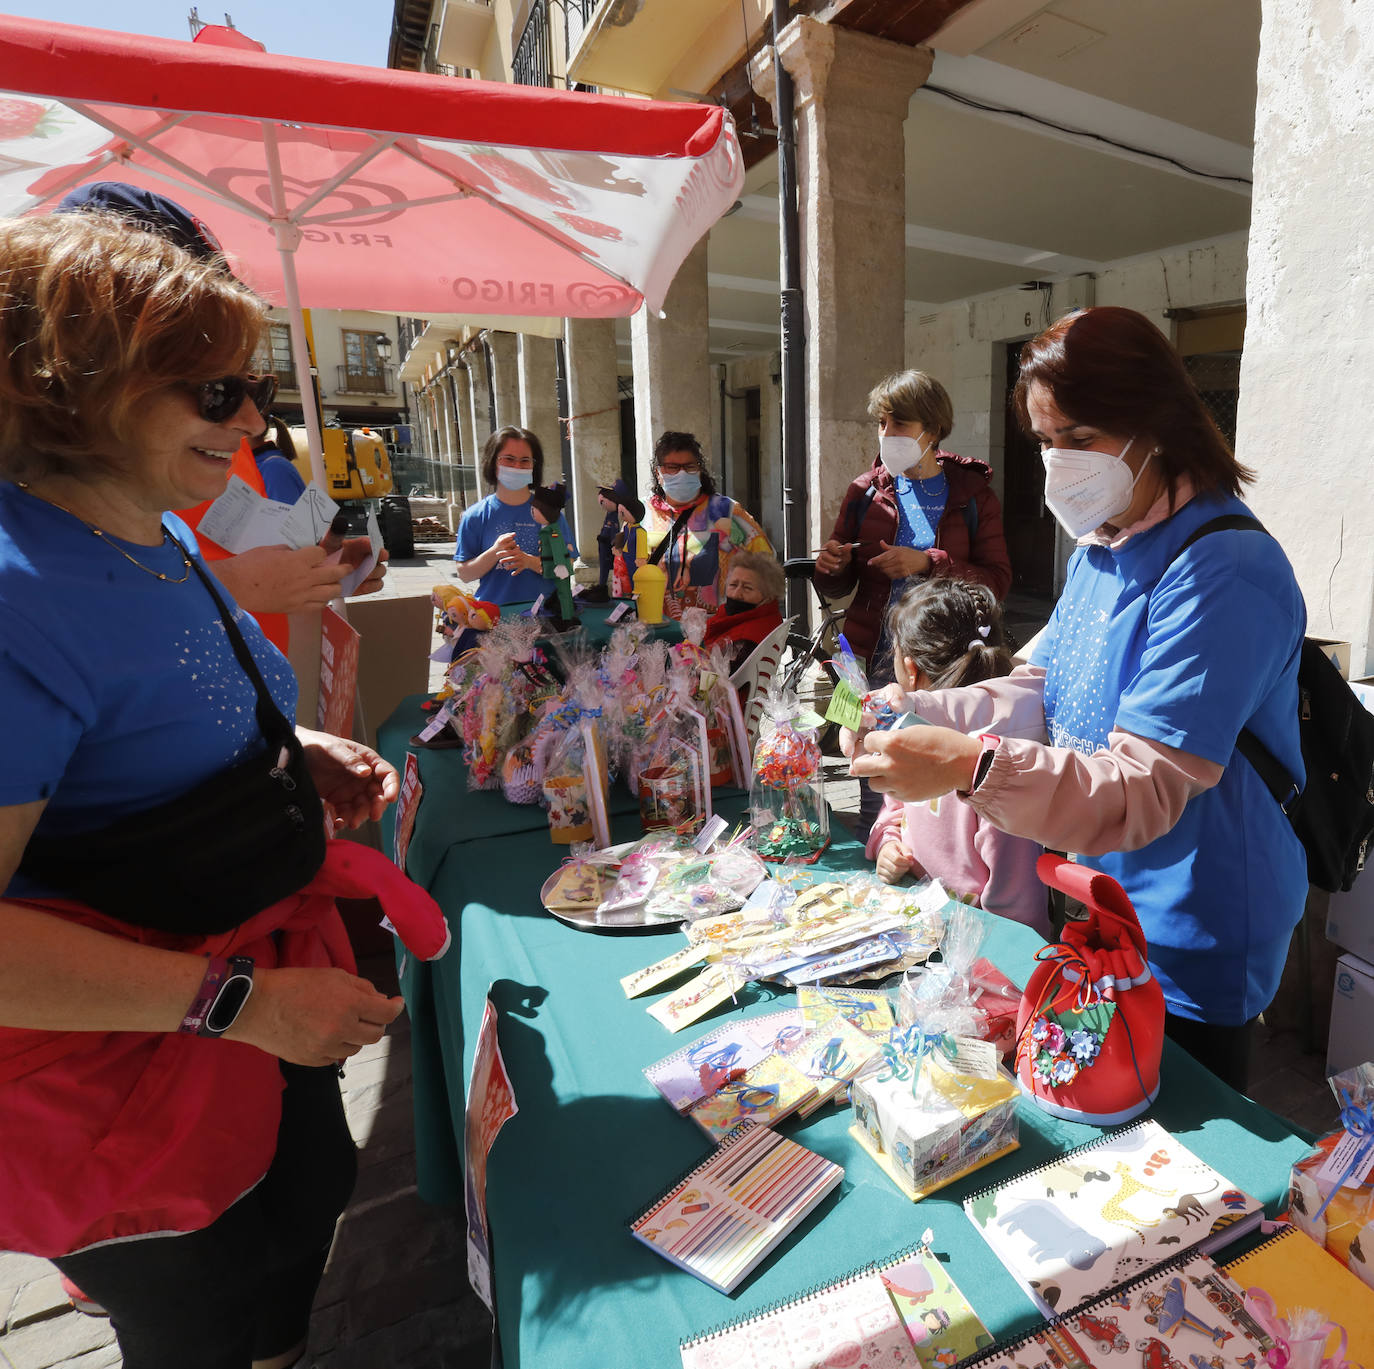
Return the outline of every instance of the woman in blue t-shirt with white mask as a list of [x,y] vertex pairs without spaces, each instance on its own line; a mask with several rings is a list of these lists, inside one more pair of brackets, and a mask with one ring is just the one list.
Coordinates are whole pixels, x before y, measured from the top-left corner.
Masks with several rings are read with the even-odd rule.
[[[465,512],[459,526],[455,558],[460,579],[477,582],[476,598],[499,605],[533,601],[554,591],[554,583],[540,575],[539,528],[530,511],[533,489],[543,484],[544,457],[539,438],[529,429],[507,426],[494,431],[483,447],[480,469],[484,481],[494,491]],[[560,514],[558,526],[572,555],[578,551],[564,517]]]
[[1306,618],[1295,576],[1279,544],[1261,529],[1216,530],[1183,547],[1192,533],[1219,516],[1248,514],[1238,492],[1254,477],[1236,459],[1203,405],[1176,352],[1149,319],[1129,309],[1103,307],[1066,316],[1024,347],[1015,398],[1018,416],[1043,447],[1047,506],[1078,544],[1056,609],[1027,666],[976,687],[910,696],[916,711],[938,726],[869,734],[853,771],[907,802],[956,791],[987,820],[1007,832],[1068,852],[1119,880],[1137,909],[1167,1006],[1166,1033],[1229,1082],[1245,1087],[1253,1024],[1274,994],[1307,892],[1306,855],[1288,820],[1257,771],[1235,751],[1241,729],[1250,729],[1299,784],[1304,778],[1297,723],[1297,671]]

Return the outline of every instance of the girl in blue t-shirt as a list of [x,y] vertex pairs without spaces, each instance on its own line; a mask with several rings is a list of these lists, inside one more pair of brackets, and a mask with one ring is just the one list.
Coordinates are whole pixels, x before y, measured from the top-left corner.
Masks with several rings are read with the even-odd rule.
[[1025,346],[1014,399],[1021,421],[1044,447],[1047,506],[1078,544],[1055,612],[1026,665],[1005,679],[911,699],[918,712],[939,726],[870,735],[852,770],[908,802],[958,790],[974,810],[1003,830],[1070,853],[1117,879],[1131,898],[1149,943],[1151,968],[1164,990],[1167,1034],[1226,1080],[1244,1089],[1254,1022],[1274,996],[1307,891],[1305,851],[1261,776],[1234,750],[1241,729],[1252,731],[1299,785],[1305,778],[1298,738],[1297,670],[1306,619],[1297,581],[1277,541],[1259,529],[1217,531],[1182,549],[1190,534],[1220,515],[1248,513],[1238,494],[1251,477],[1222,438],[1173,348],[1149,320],[1131,310],[1103,306],[1068,315]]
[[[499,605],[532,601],[554,593],[555,584],[540,573],[539,528],[531,513],[532,490],[543,483],[544,457],[539,438],[529,429],[508,426],[497,429],[484,445],[480,468],[484,482],[495,490],[465,512],[459,526],[455,556],[459,579],[477,582],[476,598]],[[558,527],[572,556],[579,554],[565,517],[559,514]],[[455,646],[455,655],[471,644],[475,634],[466,633]]]

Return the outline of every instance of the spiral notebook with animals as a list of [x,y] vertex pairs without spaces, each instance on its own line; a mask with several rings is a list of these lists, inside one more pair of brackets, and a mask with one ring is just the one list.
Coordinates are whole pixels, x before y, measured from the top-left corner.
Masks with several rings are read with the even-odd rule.
[[1117,1365],[1143,1369],[1269,1369],[1277,1341],[1248,1304],[1243,1290],[1205,1255],[1190,1253],[1101,1294],[1092,1301],[1024,1335],[1004,1341],[961,1362],[959,1369],[1117,1369]]
[[1255,1227],[1263,1217],[1262,1206],[1154,1122],[1149,1119],[1069,1152],[1055,1161],[965,1198],[963,1207],[988,1244],[1048,1318],[1066,1313],[1107,1287],[1117,1285],[1192,1247],[1208,1253]]

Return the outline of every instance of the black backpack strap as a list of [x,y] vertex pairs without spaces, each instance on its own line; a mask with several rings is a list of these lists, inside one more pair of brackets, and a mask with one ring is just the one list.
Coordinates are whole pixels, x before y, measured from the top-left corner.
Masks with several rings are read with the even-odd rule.
[[[1286,769],[1247,727],[1237,737],[1236,748],[1251,764],[1287,816],[1301,791]],[[1251,530],[1268,533],[1263,524],[1252,516],[1241,514],[1219,515],[1204,523],[1187,536],[1167,563],[1171,566],[1185,550],[1202,538],[1215,532],[1231,530]]]
[[877,493],[876,478],[867,487],[858,498],[849,503],[847,513],[847,535],[843,540],[851,542],[858,541],[861,527],[869,506]]

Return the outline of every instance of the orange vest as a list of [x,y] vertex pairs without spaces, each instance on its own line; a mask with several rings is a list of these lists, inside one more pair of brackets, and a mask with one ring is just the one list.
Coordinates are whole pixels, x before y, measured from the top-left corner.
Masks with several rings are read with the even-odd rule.
[[[177,511],[177,515],[187,523],[196,534],[198,545],[204,559],[209,562],[230,558],[232,554],[199,531],[199,523],[212,502],[208,500],[190,509]],[[235,453],[231,465],[231,475],[237,475],[265,497],[265,485],[248,441],[244,437]],[[289,634],[287,615],[278,613],[255,613],[251,615],[256,619],[266,636],[285,656],[288,652]]]

